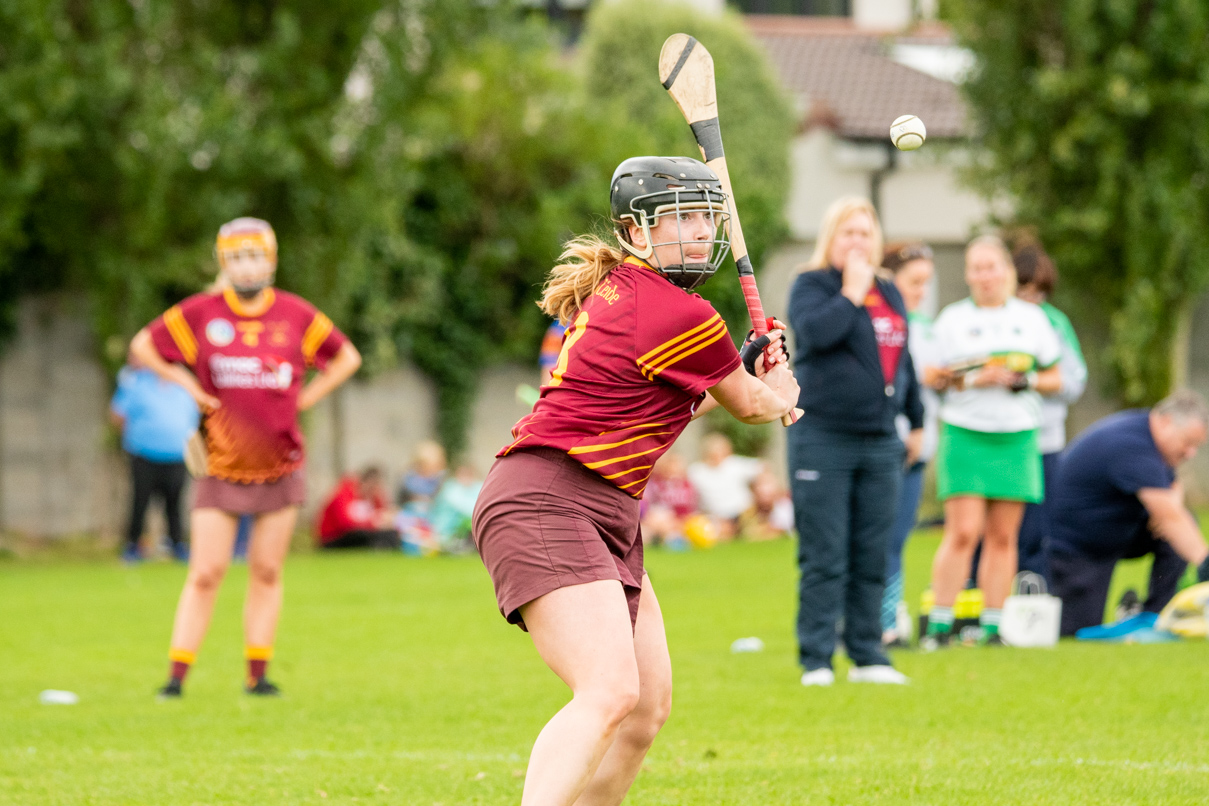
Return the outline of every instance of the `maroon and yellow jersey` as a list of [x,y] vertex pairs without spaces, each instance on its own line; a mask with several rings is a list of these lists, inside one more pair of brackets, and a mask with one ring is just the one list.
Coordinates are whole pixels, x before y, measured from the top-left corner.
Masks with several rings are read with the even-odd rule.
[[513,427],[514,441],[497,455],[538,447],[558,448],[636,499],[641,497],[655,461],[669,448],[688,423],[705,392],[740,366],[740,358],[721,317],[708,302],[675,286],[651,268],[628,261],[607,275],[570,324],[550,382],[532,411]]
[[193,295],[167,311],[147,328],[158,351],[165,360],[185,364],[194,372],[204,390],[220,399],[221,406],[205,415],[204,428],[209,457],[208,473],[223,480],[244,483],[273,481],[301,467],[304,457],[304,441],[298,425],[297,399],[307,367],[323,368],[347,340],[328,318],[300,297],[270,288],[257,309],[249,309],[232,290]]

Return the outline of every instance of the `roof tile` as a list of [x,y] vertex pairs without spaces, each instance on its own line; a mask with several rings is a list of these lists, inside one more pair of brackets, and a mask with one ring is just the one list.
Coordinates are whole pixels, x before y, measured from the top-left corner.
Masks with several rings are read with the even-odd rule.
[[[957,86],[896,62],[888,55],[892,42],[886,35],[857,29],[849,20],[749,15],[744,19],[768,54],[771,65],[805,113],[806,125],[829,125],[841,135],[855,139],[887,139],[891,122],[901,114],[915,114],[925,122],[930,137],[961,138],[969,132],[964,103]],[[912,42],[931,41],[945,45],[952,40],[942,27],[934,26],[912,32],[905,38]]]

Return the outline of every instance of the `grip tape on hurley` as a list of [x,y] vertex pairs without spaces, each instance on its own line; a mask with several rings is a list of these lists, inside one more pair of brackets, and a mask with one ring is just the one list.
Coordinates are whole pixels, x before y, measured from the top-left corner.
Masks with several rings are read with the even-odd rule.
[[724,151],[720,127],[718,118],[716,116],[707,120],[703,120],[689,124],[695,138],[703,153],[705,162],[709,163],[713,160],[724,156]]

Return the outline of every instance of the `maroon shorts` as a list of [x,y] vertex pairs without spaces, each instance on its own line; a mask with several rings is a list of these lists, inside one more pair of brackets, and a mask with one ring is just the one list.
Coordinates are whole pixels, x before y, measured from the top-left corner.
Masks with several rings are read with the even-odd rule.
[[193,509],[213,508],[237,515],[253,515],[276,511],[291,506],[300,506],[305,502],[306,494],[305,471],[301,468],[272,482],[254,483],[242,483],[226,481],[213,476],[206,476],[195,480],[195,494]]
[[525,628],[519,607],[555,589],[600,580],[620,580],[625,590],[632,624],[636,622],[643,574],[643,550],[639,522],[640,502],[591,472],[560,450],[544,448],[516,452],[496,461],[489,473],[474,508],[473,537],[494,585],[500,611],[509,622]]

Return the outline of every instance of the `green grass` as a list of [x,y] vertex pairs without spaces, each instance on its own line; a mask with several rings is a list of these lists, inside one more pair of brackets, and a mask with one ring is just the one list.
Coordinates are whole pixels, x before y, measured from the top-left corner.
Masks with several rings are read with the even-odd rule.
[[[277,701],[243,697],[240,622],[245,570],[234,568],[221,597],[213,626],[182,702],[158,703],[151,694],[164,673],[171,614],[184,575],[180,566],[18,562],[0,563],[0,804],[518,803],[529,745],[544,722],[566,700],[566,690],[540,663],[526,636],[498,616],[485,572],[476,558],[420,560],[396,556],[303,556],[291,557],[274,677],[287,693]],[[1185,804],[1209,801],[1209,706],[1204,695],[1206,647],[1203,643],[1139,646],[1064,644],[1054,650],[955,650],[935,655],[901,653],[896,661],[914,680],[910,687],[862,687],[839,683],[827,691],[799,686],[792,629],[796,580],[791,543],[733,545],[685,555],[654,553],[648,564],[666,615],[676,677],[676,706],[627,802],[635,804]],[[911,603],[917,602],[937,536],[923,533],[910,543],[907,569]],[[41,706],[37,694],[44,688],[72,689],[82,698],[76,706]],[[762,636],[768,647],[760,654],[731,655],[733,638]],[[1117,586],[1144,578],[1143,565],[1124,567]]]

